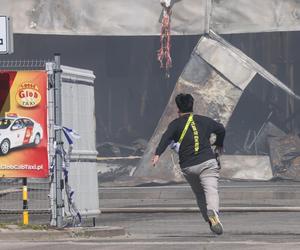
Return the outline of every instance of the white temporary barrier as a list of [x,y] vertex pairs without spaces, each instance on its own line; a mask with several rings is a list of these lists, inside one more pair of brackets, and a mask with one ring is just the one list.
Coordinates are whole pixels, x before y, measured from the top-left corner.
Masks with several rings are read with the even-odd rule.
[[[97,154],[96,147],[96,135],[95,110],[94,87],[94,82],[95,76],[92,71],[66,66],[61,66],[62,72],[62,125],[68,128],[71,128],[79,134],[80,138],[74,140],[74,147],[71,156],[71,160],[69,172],[69,183],[74,192],[75,204],[82,216],[87,217],[94,217],[100,213],[98,195],[98,183],[96,165],[96,158]],[[65,211],[68,215],[68,208],[67,199],[65,196]],[[68,143],[65,139],[65,150]]]

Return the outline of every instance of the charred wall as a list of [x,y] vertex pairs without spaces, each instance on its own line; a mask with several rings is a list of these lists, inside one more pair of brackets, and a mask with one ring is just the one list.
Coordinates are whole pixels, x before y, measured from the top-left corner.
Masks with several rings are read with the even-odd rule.
[[[228,126],[228,134],[226,142],[227,153],[267,153],[267,148],[261,148],[256,152],[254,148],[249,149],[248,146],[254,141],[255,137],[266,122],[270,122],[286,133],[298,134],[300,131],[300,103],[279,89],[273,86],[260,76],[256,76],[244,92],[232,117]],[[253,59],[278,78],[297,94],[299,95],[300,91],[300,85],[298,83],[300,79],[300,51],[297,45],[300,39],[300,32],[281,32],[279,33],[272,33],[250,34],[228,35],[224,36],[225,39],[240,49],[246,54]]]
[[[151,136],[165,107],[177,80],[190,56],[191,52],[199,39],[199,36],[172,36],[172,52],[173,66],[170,79],[166,79],[156,59],[156,52],[159,47],[159,37],[155,36],[105,36],[68,36],[46,35],[32,35],[16,34],[15,38],[15,54],[8,56],[1,56],[1,60],[18,59],[43,59],[51,58],[55,52],[60,52],[62,56],[62,64],[89,69],[93,70],[97,78],[95,82],[97,137],[98,149],[103,156],[113,156],[137,154],[141,154],[143,150],[136,152]],[[258,131],[272,111],[270,121],[286,132],[300,133],[300,105],[283,92],[261,78],[257,76],[244,92],[228,126],[228,133],[226,145],[229,153],[238,153],[245,143],[250,131]],[[300,38],[300,32],[285,32],[283,33],[240,34],[222,36],[228,41],[255,60],[285,83],[298,94],[300,94],[300,86],[298,82],[300,78],[300,52],[298,45]]]

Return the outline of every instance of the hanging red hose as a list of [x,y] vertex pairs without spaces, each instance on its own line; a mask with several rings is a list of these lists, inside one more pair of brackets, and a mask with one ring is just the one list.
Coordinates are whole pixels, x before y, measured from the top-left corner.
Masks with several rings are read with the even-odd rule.
[[169,78],[170,76],[169,71],[172,66],[172,61],[170,52],[171,46],[171,38],[170,34],[171,30],[170,31],[171,16],[172,12],[170,6],[165,3],[161,2],[161,3],[163,7],[163,13],[161,30],[160,41],[160,48],[157,53],[157,58],[160,63],[160,67],[165,69],[166,77]]

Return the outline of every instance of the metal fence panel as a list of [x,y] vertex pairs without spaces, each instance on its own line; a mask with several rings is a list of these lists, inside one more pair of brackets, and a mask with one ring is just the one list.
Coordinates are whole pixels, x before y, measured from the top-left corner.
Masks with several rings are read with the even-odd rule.
[[[62,66],[62,97],[63,126],[74,129],[80,136],[79,140],[74,140],[74,147],[72,151],[71,157],[69,181],[71,186],[75,193],[75,204],[81,215],[85,217],[94,217],[100,213],[99,207],[98,190],[98,183],[96,165],[96,159],[97,155],[96,146],[96,127],[95,116],[94,81],[95,77],[92,71],[64,66]],[[65,212],[68,212],[69,207],[67,205]],[[68,144],[65,140],[65,147],[66,149]]]

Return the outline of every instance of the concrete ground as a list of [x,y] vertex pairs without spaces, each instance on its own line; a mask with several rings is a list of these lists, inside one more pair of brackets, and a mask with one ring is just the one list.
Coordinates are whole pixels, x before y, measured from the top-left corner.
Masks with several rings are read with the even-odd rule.
[[219,236],[213,235],[198,213],[152,213],[148,214],[103,214],[97,220],[97,224],[103,226],[120,226],[125,228],[126,236],[80,239],[81,238],[55,240],[49,241],[45,240],[41,242],[29,241],[8,241],[4,239],[0,240],[1,250],[28,249],[55,250],[62,249],[66,250],[97,249],[104,249],[115,250],[128,249],[137,250],[156,249],[160,250],[195,249],[211,250],[215,249],[230,250],[240,249],[247,250],[258,250],[262,249],[267,250],[287,249],[292,250],[300,249],[300,236],[299,213],[223,213],[221,216],[225,231],[223,235]]

